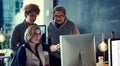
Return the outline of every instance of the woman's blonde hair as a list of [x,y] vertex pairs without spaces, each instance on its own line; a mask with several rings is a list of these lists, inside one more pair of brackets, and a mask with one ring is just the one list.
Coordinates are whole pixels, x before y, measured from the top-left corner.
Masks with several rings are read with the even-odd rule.
[[36,30],[39,29],[41,31],[38,25],[32,25],[30,26],[26,29],[26,30],[24,34],[24,38],[25,42],[30,42],[31,39],[34,35]]

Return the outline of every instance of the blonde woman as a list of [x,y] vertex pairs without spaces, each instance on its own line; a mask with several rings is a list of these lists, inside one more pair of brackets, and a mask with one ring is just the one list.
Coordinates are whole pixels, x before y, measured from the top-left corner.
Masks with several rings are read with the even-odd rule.
[[40,42],[41,35],[41,31],[39,27],[36,25],[31,25],[33,26],[29,26],[26,30],[24,36],[25,43],[19,48],[17,54],[17,58],[18,66],[45,66],[45,60],[43,51],[42,46],[42,44]]

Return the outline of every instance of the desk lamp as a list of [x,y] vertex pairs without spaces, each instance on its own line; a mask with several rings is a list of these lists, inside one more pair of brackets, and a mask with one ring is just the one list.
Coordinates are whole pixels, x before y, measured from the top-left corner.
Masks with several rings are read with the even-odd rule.
[[100,44],[99,45],[99,49],[102,53],[103,51],[103,63],[105,60],[105,52],[107,49],[107,45],[104,40],[104,33],[102,33],[102,40]]
[[[5,41],[5,37],[2,33],[2,27],[0,30],[0,37],[1,49],[3,49],[3,42]],[[1,50],[0,52],[0,56],[4,56],[6,54]]]
[[102,40],[100,44],[99,45],[99,49],[101,52],[105,52],[107,49],[107,45],[104,40],[104,33],[102,33]]
[[2,27],[0,30],[0,37],[1,49],[3,49],[3,45],[2,45],[5,40],[5,37],[2,33]]

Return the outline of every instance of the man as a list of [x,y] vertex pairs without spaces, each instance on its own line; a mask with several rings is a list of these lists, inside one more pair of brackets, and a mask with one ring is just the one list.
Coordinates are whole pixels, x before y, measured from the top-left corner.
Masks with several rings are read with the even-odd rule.
[[[77,27],[73,22],[68,19],[66,15],[66,11],[64,7],[60,6],[56,6],[53,11],[53,13],[54,21],[49,24],[48,29],[48,43],[51,45],[55,45],[59,44],[60,40],[59,42],[59,36],[62,35],[78,34],[80,34],[80,33]],[[60,51],[55,51],[57,52],[50,52],[49,56],[50,62],[50,66],[61,66]]]
[[12,56],[11,66],[17,66],[16,63],[17,65],[16,60],[16,53],[18,49],[21,45],[25,43],[24,38],[24,33],[28,26],[33,25],[37,25],[34,23],[37,17],[37,15],[39,15],[40,10],[38,6],[35,4],[29,4],[24,7],[25,14],[24,12],[25,17],[24,21],[16,26],[12,34],[11,43],[11,48],[13,51],[12,55],[13,57]]

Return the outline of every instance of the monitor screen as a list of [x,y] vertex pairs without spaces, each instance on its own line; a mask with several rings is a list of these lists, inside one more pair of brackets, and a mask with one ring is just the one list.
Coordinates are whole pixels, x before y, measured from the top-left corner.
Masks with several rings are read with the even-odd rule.
[[41,37],[41,41],[42,43],[46,43],[46,25],[37,25],[40,27],[42,36]]
[[108,46],[109,56],[109,66],[120,66],[120,38],[115,38],[113,39],[109,39],[108,44],[109,42]]
[[60,48],[61,54],[61,62],[62,66],[96,66],[96,58],[95,43],[95,39],[94,35],[90,34],[80,34],[78,35],[61,35],[60,38],[60,42],[61,50]]

